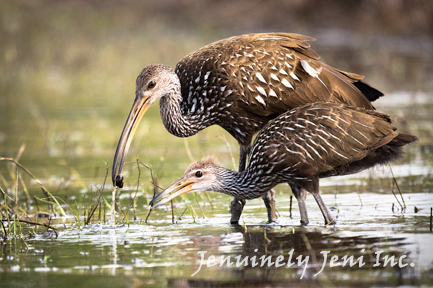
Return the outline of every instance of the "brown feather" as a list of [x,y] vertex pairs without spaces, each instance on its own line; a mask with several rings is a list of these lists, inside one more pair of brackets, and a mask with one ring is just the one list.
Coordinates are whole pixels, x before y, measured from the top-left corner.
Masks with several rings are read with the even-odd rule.
[[[255,166],[270,165],[265,163],[273,163],[275,171],[283,170],[289,175],[308,178],[317,176],[326,177],[331,175],[350,174],[383,162],[378,155],[386,151],[384,161],[391,161],[401,157],[401,151],[394,148],[405,145],[416,140],[415,136],[400,134],[395,131],[396,129],[392,124],[388,115],[373,111],[348,106],[340,104],[324,103],[313,103],[293,110],[278,117],[270,122],[259,134],[254,142],[250,157]],[[377,160],[369,159],[374,156]]]
[[[373,109],[369,99],[358,87],[370,87],[371,91],[377,91],[377,95],[383,94],[367,85],[359,84],[363,76],[335,69],[319,61],[319,57],[307,42],[316,39],[302,35],[285,33],[262,33],[237,36],[217,41],[185,56],[177,65],[176,72],[181,82],[183,113],[200,113],[198,108],[193,111],[188,109],[201,105],[207,108],[209,113],[220,113],[220,118],[213,120],[215,124],[220,125],[235,137],[241,145],[248,146],[251,142],[253,135],[271,119],[293,108],[315,102],[328,102],[345,103],[349,105]],[[229,120],[232,115],[236,115],[235,119]]]

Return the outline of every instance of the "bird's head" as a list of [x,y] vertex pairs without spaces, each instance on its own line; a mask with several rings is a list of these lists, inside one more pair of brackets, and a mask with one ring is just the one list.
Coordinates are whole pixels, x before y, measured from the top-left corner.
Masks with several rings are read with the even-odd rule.
[[147,66],[141,71],[137,77],[136,82],[136,92],[135,101],[137,101],[137,98],[142,100],[139,102],[147,108],[157,100],[163,97],[168,95],[173,94],[174,90],[180,88],[180,83],[178,77],[172,69],[168,66],[161,64],[152,64]]
[[146,66],[137,77],[135,98],[131,109],[119,140],[114,158],[112,172],[112,177],[113,185],[120,187],[124,186],[120,174],[131,142],[137,127],[141,119],[150,106],[157,100],[165,96],[173,94],[176,92],[180,91],[180,83],[178,77],[170,67],[160,64],[154,64]]
[[219,166],[216,158],[209,157],[201,160],[201,161],[190,164],[186,170],[182,178],[181,178],[166,189],[154,197],[149,204],[152,209],[161,205],[169,201],[178,196],[186,193],[202,191],[218,191],[218,189],[221,185],[221,171],[226,170]]

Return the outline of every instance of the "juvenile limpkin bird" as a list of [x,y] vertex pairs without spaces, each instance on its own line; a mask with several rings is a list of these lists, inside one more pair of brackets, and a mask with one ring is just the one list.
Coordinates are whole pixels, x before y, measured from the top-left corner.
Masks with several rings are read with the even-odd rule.
[[149,204],[155,208],[182,194],[195,191],[215,191],[234,196],[238,199],[251,199],[259,197],[279,183],[288,183],[298,202],[301,218],[301,224],[305,225],[309,223],[305,202],[307,191],[313,195],[324,217],[325,224],[333,223],[334,219],[321,198],[319,191],[319,178],[356,173],[379,164],[384,164],[400,158],[403,154],[402,147],[418,139],[413,135],[399,134],[391,123],[389,116],[377,112],[335,103],[312,103],[289,111],[270,121],[259,133],[255,139],[249,154],[249,163],[244,171],[238,172],[218,166],[212,158],[191,164],[187,169],[183,177],[153,199]]
[[[158,64],[145,67],[137,77],[135,99],[118,144],[113,163],[112,178],[113,184],[119,187],[123,186],[123,178],[120,174],[133,136],[140,120],[151,104],[160,98],[160,111],[163,122],[168,131],[178,137],[188,137],[209,126],[216,124],[228,131],[240,144],[239,171],[244,170],[253,135],[261,129],[268,121],[285,112],[298,106],[319,101],[343,103],[372,110],[371,102],[384,95],[361,80],[362,76],[337,70],[319,61],[319,57],[306,42],[314,38],[295,34],[273,33],[244,35],[221,40],[208,45],[184,57],[177,65],[174,72],[170,67]],[[269,221],[273,221],[275,217],[273,194],[270,190],[263,198],[267,207]],[[231,223],[237,223],[241,214],[244,202],[235,199],[232,203],[232,214]]]

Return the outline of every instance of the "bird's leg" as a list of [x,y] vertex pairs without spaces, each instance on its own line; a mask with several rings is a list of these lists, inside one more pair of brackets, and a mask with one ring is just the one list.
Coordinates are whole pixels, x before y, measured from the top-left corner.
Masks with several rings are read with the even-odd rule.
[[277,218],[276,214],[275,203],[275,192],[272,188],[271,190],[268,190],[267,193],[262,196],[262,198],[267,209],[268,217],[268,222],[271,223],[275,222]]
[[334,224],[336,223],[332,215],[323,201],[320,195],[319,190],[319,179],[314,179],[311,183],[311,187],[309,190],[315,199],[321,211],[324,218],[325,224],[325,225]]
[[252,146],[244,147],[241,144],[240,148],[239,161],[239,172],[240,172],[244,171],[246,167],[246,163],[247,157],[250,151],[251,147]]
[[325,223],[325,225],[335,224],[336,222],[332,215],[323,201],[319,193],[318,192],[316,193],[312,193],[312,194],[316,201],[323,215]]
[[231,218],[230,223],[233,224],[239,224],[239,220],[246,202],[246,201],[242,199],[238,199],[234,198],[231,202],[231,208],[230,210],[231,214]]
[[324,218],[325,224],[326,225],[334,224],[336,223],[332,215],[323,201],[320,195],[319,190],[319,180],[318,178],[313,180],[310,184],[308,188],[309,191],[313,196],[321,211]]
[[290,198],[290,218],[292,218],[292,203],[293,195],[291,195]]
[[306,225],[309,223],[307,211],[305,202],[306,198],[307,192],[304,188],[300,188],[294,185],[290,185],[292,192],[297,200],[300,212],[301,220],[301,225]]
[[[234,198],[231,202],[231,208],[230,210],[231,214],[231,218],[230,223],[233,224],[238,224],[241,215],[245,204],[246,202],[245,200],[239,199]],[[239,172],[244,171],[245,169],[247,156],[250,149],[250,146],[244,147],[240,144],[239,165]]]

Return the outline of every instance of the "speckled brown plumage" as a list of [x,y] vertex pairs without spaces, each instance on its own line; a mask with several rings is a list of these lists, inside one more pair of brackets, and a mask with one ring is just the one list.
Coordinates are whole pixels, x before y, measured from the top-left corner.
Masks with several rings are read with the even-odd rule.
[[[243,171],[253,137],[265,124],[282,113],[299,106],[320,101],[343,103],[367,109],[374,109],[370,102],[375,100],[383,94],[362,81],[362,76],[337,70],[319,61],[319,56],[312,50],[307,42],[315,39],[301,35],[284,33],[264,33],[243,35],[221,40],[208,45],[184,57],[177,65],[175,71],[166,65],[155,64],[145,67],[137,77],[135,100],[118,145],[114,159],[112,176],[114,184],[122,168],[132,137],[140,119],[150,105],[160,98],[160,110],[163,123],[169,132],[179,137],[188,137],[209,126],[216,124],[228,131],[240,144],[239,171]],[[236,223],[240,215],[239,211],[232,218],[232,223]]]
[[[251,34],[224,39],[206,46],[184,57],[177,65],[175,71],[180,80],[182,97],[181,106],[182,113],[191,117],[195,115],[210,123],[219,125],[232,134],[242,146],[248,147],[252,140],[252,136],[257,132],[271,119],[291,109],[307,103],[321,102],[336,102],[369,109],[374,109],[370,102],[383,95],[360,80],[364,77],[357,75],[343,72],[324,64],[306,41],[314,39],[309,37],[293,34],[267,33],[269,34]],[[169,127],[177,137],[185,134],[173,127]]]
[[241,172],[237,172],[218,166],[214,160],[208,159],[190,165],[181,179],[152,200],[151,205],[158,203],[163,203],[183,193],[206,190],[221,192],[235,197],[239,199],[251,199],[259,197],[279,183],[288,183],[298,201],[301,215],[301,224],[308,224],[308,218],[305,203],[306,192],[312,193],[322,211],[326,225],[334,221],[319,194],[319,178],[342,175],[352,174],[374,166],[396,160],[403,155],[402,146],[417,140],[415,136],[398,133],[392,124],[389,116],[373,111],[335,103],[313,103],[294,109],[282,114],[267,124],[260,132],[255,139],[249,156],[250,160],[245,170]]

